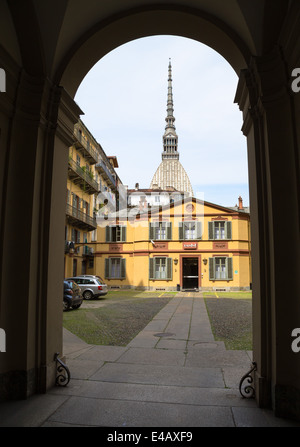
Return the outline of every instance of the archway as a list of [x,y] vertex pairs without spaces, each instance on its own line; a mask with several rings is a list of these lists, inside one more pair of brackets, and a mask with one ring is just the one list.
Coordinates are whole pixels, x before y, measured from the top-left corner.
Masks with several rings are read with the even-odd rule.
[[[201,2],[201,10],[187,6],[155,5],[134,9],[128,0],[122,9],[108,10],[103,7],[102,14],[92,17],[100,8],[93,4],[85,21],[81,21],[82,11],[77,4],[62,1],[57,12],[49,2],[43,10],[32,2],[9,2],[7,32],[12,37],[8,46],[4,57],[8,86],[8,102],[1,117],[2,143],[5,147],[1,172],[5,193],[2,205],[1,237],[3,244],[1,255],[1,326],[7,327],[7,341],[10,353],[1,367],[1,373],[11,393],[13,381],[18,383],[15,393],[22,396],[45,390],[54,383],[55,373],[54,353],[61,350],[60,286],[63,268],[56,258],[63,245],[63,225],[65,201],[60,192],[65,185],[67,166],[67,148],[72,140],[72,127],[81,112],[72,99],[82,79],[99,58],[120,44],[139,37],[158,34],[173,34],[192,38],[209,45],[225,57],[240,77],[236,100],[243,112],[244,123],[243,130],[248,142],[250,190],[252,220],[254,328],[254,359],[257,364],[255,381],[259,406],[272,406],[278,415],[299,416],[299,382],[300,360],[291,349],[291,330],[299,326],[300,312],[296,297],[299,286],[299,159],[298,153],[300,133],[295,116],[299,111],[299,99],[289,89],[290,74],[300,59],[299,40],[296,33],[299,7],[296,2],[260,2],[254,18],[243,1],[232,3],[229,9],[216,2]],[[15,261],[16,239],[20,210],[13,209],[8,204],[22,202],[24,240],[19,240],[20,278],[24,285],[25,299],[19,303],[21,315],[13,316],[13,304],[8,299]],[[51,27],[51,37],[45,37],[47,33],[47,14],[56,15],[55,27]],[[281,210],[283,202],[285,210],[294,210],[288,222]],[[26,154],[20,151],[25,138],[27,142]],[[289,249],[289,263],[286,259],[287,245]]]
[[[241,38],[237,35],[223,23],[212,16],[192,9],[168,7],[153,8],[139,8],[132,10],[129,14],[119,15],[98,25],[75,44],[69,54],[69,60],[65,59],[63,64],[59,68],[57,73],[58,81],[73,97],[76,93],[80,83],[96,62],[106,54],[120,45],[137,38],[155,35],[176,35],[190,38],[208,45],[224,57],[238,74],[247,69],[250,59],[250,50]],[[250,171],[256,169],[255,164],[251,163],[249,176],[250,180],[250,201],[254,211],[253,216],[254,234],[258,227],[258,218],[255,173]],[[257,281],[261,271],[258,266],[257,276],[253,278],[254,286],[254,301],[260,293],[260,285]],[[259,265],[257,261],[260,257],[258,244],[254,244],[252,253],[253,263]],[[250,153],[255,149],[251,144],[248,148]],[[254,331],[258,330],[254,321]]]

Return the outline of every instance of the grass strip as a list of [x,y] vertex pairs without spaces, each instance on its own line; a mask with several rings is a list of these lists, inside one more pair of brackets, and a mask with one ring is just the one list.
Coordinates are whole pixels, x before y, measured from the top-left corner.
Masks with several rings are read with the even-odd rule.
[[252,299],[223,298],[209,297],[204,300],[205,302],[211,325],[212,330],[215,340],[224,342],[226,349],[235,350],[252,350]]
[[126,346],[154,317],[166,304],[170,301],[171,297],[156,297],[142,298],[136,297],[129,299],[121,295],[126,300],[118,300],[118,302],[111,302],[102,307],[89,309],[81,308],[75,311],[65,312],[63,315],[63,324],[65,328],[89,344],[115,346]]

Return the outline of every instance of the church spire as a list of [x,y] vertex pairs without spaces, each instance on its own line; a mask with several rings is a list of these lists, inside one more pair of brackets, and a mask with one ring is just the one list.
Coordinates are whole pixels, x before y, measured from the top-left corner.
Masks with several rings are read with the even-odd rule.
[[178,148],[178,137],[176,133],[174,122],[175,122],[173,101],[172,82],[172,72],[171,59],[169,59],[168,74],[168,84],[167,107],[167,116],[165,120],[166,121],[165,132],[163,138],[163,148],[162,159],[179,159],[179,154],[177,150]]

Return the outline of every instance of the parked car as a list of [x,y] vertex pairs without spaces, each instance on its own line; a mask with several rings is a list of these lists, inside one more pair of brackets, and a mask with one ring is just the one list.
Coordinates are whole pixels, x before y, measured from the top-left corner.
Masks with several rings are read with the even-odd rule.
[[83,299],[83,298],[80,287],[77,285],[75,281],[71,280],[64,280],[64,285],[63,306],[63,310],[66,311],[70,309],[70,308],[77,309],[81,306]]
[[102,296],[106,295],[108,291],[107,283],[106,285],[101,278],[94,275],[80,275],[80,276],[65,279],[67,280],[72,280],[76,282],[80,288],[84,299],[88,300]]

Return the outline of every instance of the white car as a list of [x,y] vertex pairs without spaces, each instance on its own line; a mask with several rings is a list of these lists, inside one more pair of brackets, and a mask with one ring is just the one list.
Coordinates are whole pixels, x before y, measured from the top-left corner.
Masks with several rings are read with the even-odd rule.
[[102,296],[106,295],[108,291],[108,287],[107,286],[100,277],[93,275],[80,275],[75,277],[66,278],[66,280],[72,280],[76,282],[80,288],[84,299],[88,300]]

